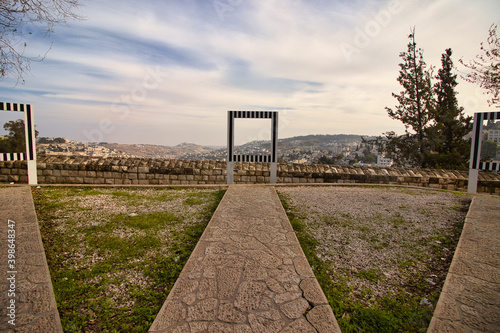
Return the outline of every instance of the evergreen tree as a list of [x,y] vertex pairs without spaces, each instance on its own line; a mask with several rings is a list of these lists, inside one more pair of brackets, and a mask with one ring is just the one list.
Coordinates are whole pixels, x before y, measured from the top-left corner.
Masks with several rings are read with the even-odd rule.
[[393,119],[399,120],[405,125],[405,135],[399,136],[392,132],[388,132],[383,135],[386,137],[378,137],[373,140],[369,140],[364,142],[375,144],[378,148],[379,152],[384,152],[386,157],[393,159],[395,165],[402,166],[409,165],[427,167],[427,161],[426,157],[430,149],[426,135],[435,103],[431,84],[432,68],[428,69],[423,57],[423,50],[416,47],[415,34],[415,29],[413,28],[409,36],[410,41],[408,44],[406,52],[401,52],[400,57],[403,61],[399,64],[400,68],[399,76],[397,80],[402,86],[405,89],[398,94],[393,93],[392,96],[396,98],[399,104],[394,109],[386,107],[389,117]]
[[[25,137],[25,131],[24,120],[19,119],[14,121],[9,121],[5,123],[3,127],[8,133],[5,139],[0,140],[0,153],[22,152],[26,152]],[[35,137],[37,137],[39,133],[36,129],[35,132]]]
[[458,84],[456,80],[457,75],[452,73],[453,67],[453,63],[451,59],[452,49],[447,49],[442,55],[441,61],[442,67],[435,78],[439,81],[434,86],[434,91],[436,98],[436,104],[430,115],[434,123],[427,130],[427,135],[432,151],[426,158],[429,167],[437,168],[458,169],[463,169],[467,168],[467,162],[470,152],[470,143],[463,138],[472,130],[471,116],[465,117],[463,107],[459,107],[456,95],[455,88]]

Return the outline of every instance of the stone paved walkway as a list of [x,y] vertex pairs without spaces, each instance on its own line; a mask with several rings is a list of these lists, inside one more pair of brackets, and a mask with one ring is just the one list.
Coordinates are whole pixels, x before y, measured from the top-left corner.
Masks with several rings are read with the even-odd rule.
[[329,305],[304,255],[274,188],[269,186],[257,186],[231,185],[228,190],[151,327],[149,332],[243,332],[341,332]]
[[[61,325],[52,287],[48,268],[39,230],[30,188],[29,186],[0,188],[0,254],[1,261],[0,286],[0,302],[1,306],[0,317],[0,332],[62,332]],[[9,244],[11,255],[10,262],[8,256]]]
[[500,332],[500,198],[486,195],[476,195],[473,200],[460,239],[432,320],[428,330],[429,333],[460,332]]

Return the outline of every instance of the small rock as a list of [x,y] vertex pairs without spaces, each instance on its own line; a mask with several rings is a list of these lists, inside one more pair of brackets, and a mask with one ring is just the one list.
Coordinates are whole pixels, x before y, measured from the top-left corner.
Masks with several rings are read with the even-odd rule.
[[426,304],[425,305],[431,306],[432,304],[428,299],[424,297],[420,302],[420,305]]
[[132,217],[138,216],[138,214],[134,213],[130,213],[129,216]]
[[436,285],[436,283],[430,279],[425,279],[428,283],[432,285]]

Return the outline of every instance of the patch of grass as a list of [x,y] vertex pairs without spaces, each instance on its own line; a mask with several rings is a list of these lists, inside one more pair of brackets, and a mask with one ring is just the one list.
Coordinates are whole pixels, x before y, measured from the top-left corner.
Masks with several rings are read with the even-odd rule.
[[389,220],[389,223],[395,226],[400,226],[405,224],[406,222],[403,216],[398,212],[397,212],[393,214]]
[[[201,195],[195,190],[160,189],[151,195],[151,189],[116,190],[85,188],[42,188],[32,190],[54,290],[64,332],[147,332],[224,194],[225,190],[204,190]],[[167,211],[140,212],[136,215],[120,213],[110,214],[104,209],[100,211],[78,208],[78,200],[84,200],[84,194],[90,195],[105,194],[105,198],[120,205],[125,201],[133,211],[137,211],[134,205],[155,206],[159,200],[178,199],[180,206],[187,199],[203,200],[203,205],[198,205],[195,213],[185,213],[180,207],[177,213]],[[85,219],[96,219],[91,223]]]
[[372,282],[381,281],[381,274],[380,270],[376,269],[369,269],[367,270],[361,270],[355,273],[355,274],[357,277],[365,279]]

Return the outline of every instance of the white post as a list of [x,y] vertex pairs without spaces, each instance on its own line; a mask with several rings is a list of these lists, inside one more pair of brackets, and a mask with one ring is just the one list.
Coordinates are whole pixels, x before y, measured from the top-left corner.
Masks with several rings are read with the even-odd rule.
[[276,162],[272,162],[271,164],[270,173],[270,183],[272,184],[276,184],[277,180],[277,164]]
[[228,160],[227,165],[227,184],[229,185],[234,183],[233,176],[233,164],[232,160],[230,163]]
[[478,169],[471,169],[469,170],[468,187],[468,193],[472,193],[473,194],[477,193],[477,187],[479,171]]
[[474,113],[474,119],[473,128],[471,142],[471,147],[469,169],[468,189],[468,193],[477,193],[477,184],[479,171],[479,167],[481,155],[482,132],[483,126],[483,120],[482,113]]

